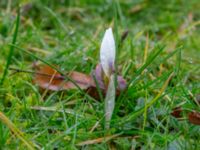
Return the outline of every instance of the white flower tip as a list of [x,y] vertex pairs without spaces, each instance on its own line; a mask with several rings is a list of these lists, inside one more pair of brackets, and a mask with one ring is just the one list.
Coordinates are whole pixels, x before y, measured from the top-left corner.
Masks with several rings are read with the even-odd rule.
[[115,56],[115,42],[112,30],[112,28],[108,28],[105,33],[101,44],[100,51],[100,62],[102,66],[103,70],[105,74],[105,75],[109,77],[111,73],[114,68]]
[[[112,28],[110,26],[108,29],[107,28],[105,33],[113,34],[112,32]],[[109,32],[110,32],[111,33],[109,33]]]

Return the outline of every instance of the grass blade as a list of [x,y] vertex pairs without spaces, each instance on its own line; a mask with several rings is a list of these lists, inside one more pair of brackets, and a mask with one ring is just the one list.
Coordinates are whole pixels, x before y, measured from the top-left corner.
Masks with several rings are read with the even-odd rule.
[[124,123],[125,122],[133,119],[137,117],[143,113],[145,109],[149,108],[151,106],[158,100],[161,98],[163,93],[167,87],[167,86],[173,75],[173,72],[172,72],[161,88],[159,92],[155,97],[156,98],[154,98],[148,103],[147,103],[145,107],[143,107],[140,109],[134,112],[128,116],[124,118],[122,122]]
[[15,29],[13,37],[12,44],[10,47],[10,50],[8,56],[6,65],[4,71],[3,75],[0,82],[0,85],[2,85],[6,77],[8,70],[9,66],[11,63],[12,58],[14,50],[15,47],[12,45],[15,45],[17,38],[19,26],[20,20],[20,8],[18,8],[18,11],[16,21]]

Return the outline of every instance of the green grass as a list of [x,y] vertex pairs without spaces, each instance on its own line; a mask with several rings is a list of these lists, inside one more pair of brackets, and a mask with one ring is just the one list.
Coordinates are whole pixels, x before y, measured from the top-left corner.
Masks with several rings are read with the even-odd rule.
[[[93,149],[109,149],[113,147],[120,150],[135,149],[200,149],[200,126],[191,124],[187,119],[187,113],[193,111],[200,111],[200,107],[196,103],[200,90],[200,11],[200,0],[167,0],[162,1],[134,0],[90,0],[68,1],[63,0],[51,1],[45,0],[13,1],[9,3],[5,0],[0,0],[0,78],[2,85],[0,85],[0,110],[7,118],[0,116],[0,149],[29,149],[33,147],[37,149],[82,149],[86,150]],[[87,96],[83,91],[79,90],[56,92],[50,92],[43,97],[43,93],[32,81],[32,74],[20,73],[14,74],[7,68],[12,67],[30,71],[32,64],[36,61],[47,64],[60,66],[59,71],[63,73],[72,70],[90,74],[99,62],[99,48],[105,29],[112,25],[117,43],[117,70],[127,80],[129,88],[116,99],[116,104],[109,131],[104,130],[104,102],[95,100]],[[180,121],[169,114],[179,105],[183,110],[183,116]],[[121,36],[125,30],[129,31],[127,38],[120,44]],[[17,14],[18,6],[21,6],[20,22],[17,21]],[[94,143],[89,145],[81,145],[88,140]],[[105,138],[99,143],[94,142],[99,138]],[[31,4],[31,8],[27,10],[27,4]],[[147,47],[147,34],[150,38]],[[19,25],[18,33],[15,27]]]

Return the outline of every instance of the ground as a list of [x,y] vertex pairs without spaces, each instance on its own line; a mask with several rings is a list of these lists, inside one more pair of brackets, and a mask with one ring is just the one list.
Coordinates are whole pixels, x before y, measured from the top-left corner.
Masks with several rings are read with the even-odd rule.
[[[199,0],[165,0],[161,1],[155,0],[83,0],[75,1],[59,0],[55,1],[25,0],[18,1],[6,0],[0,0],[0,7],[0,109],[0,149],[73,149],[118,149],[122,150],[133,149],[189,149],[200,149],[200,126],[191,123],[188,119],[188,113],[195,111],[200,112],[200,102],[199,98],[200,90],[200,4]],[[104,32],[109,27],[113,27],[117,48],[117,61],[118,71],[128,82],[128,88],[116,99],[116,103],[109,130],[104,129],[104,102],[89,97],[79,90],[73,90],[54,92],[45,92],[33,83],[33,73],[12,73],[11,67],[30,71],[35,63],[56,65],[64,72],[75,70],[89,75],[99,62],[99,51]],[[180,116],[172,115],[176,107],[182,110]],[[123,41],[121,38],[125,32],[129,34]],[[20,18],[17,22],[18,11],[20,7]],[[17,25],[19,29],[15,30]]]

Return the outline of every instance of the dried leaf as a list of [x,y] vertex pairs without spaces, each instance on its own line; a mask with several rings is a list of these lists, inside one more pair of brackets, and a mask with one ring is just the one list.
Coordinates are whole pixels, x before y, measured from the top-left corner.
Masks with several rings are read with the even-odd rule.
[[181,107],[176,107],[176,109],[175,107],[171,113],[171,115],[175,117],[176,118],[181,118],[182,117],[181,113],[182,111]]
[[[101,99],[98,91],[96,86],[92,86],[88,88],[87,91],[88,95],[89,95],[94,98],[94,99],[99,100]],[[106,95],[106,91],[102,89],[101,88],[102,95],[105,96]]]
[[[91,76],[78,72],[74,71],[69,73],[69,77],[75,81],[79,86],[81,89],[86,89],[91,86],[94,86],[95,85],[93,80]],[[67,82],[66,85],[68,88],[74,89],[78,88],[71,82]]]
[[[36,83],[40,87],[43,89],[48,89],[53,91],[66,90],[73,89],[77,89],[77,86],[73,83],[71,81],[67,81],[65,77],[58,73],[57,71],[50,67],[46,65],[42,66],[40,66],[38,71],[35,74],[34,79],[34,83]],[[69,72],[67,76],[71,78],[81,89],[86,89],[89,87],[94,85],[93,79],[88,75],[86,75],[82,73],[74,71],[70,72]]]
[[197,125],[200,125],[200,112],[192,112],[188,114],[188,118],[190,123]]
[[[54,91],[64,90],[77,89],[77,86],[73,83],[71,81],[67,81],[65,77],[52,68],[46,65],[42,65],[38,66],[38,64],[36,68],[35,66],[36,71],[33,79],[34,83],[38,85],[40,88],[49,90]],[[97,89],[97,86],[94,81],[93,76],[87,75],[79,72],[73,71],[72,71],[67,74],[68,78],[69,76],[81,89],[85,89],[89,95],[98,100],[100,99],[99,93]],[[93,72],[96,79],[98,85],[101,91],[104,98],[107,92],[108,85],[106,85],[103,81],[103,72],[102,68],[100,64],[99,63],[96,67],[95,71]],[[118,76],[117,78],[118,82],[118,85],[116,89],[116,96],[120,95],[121,91],[125,90],[126,86],[126,82],[123,78],[122,76]]]

